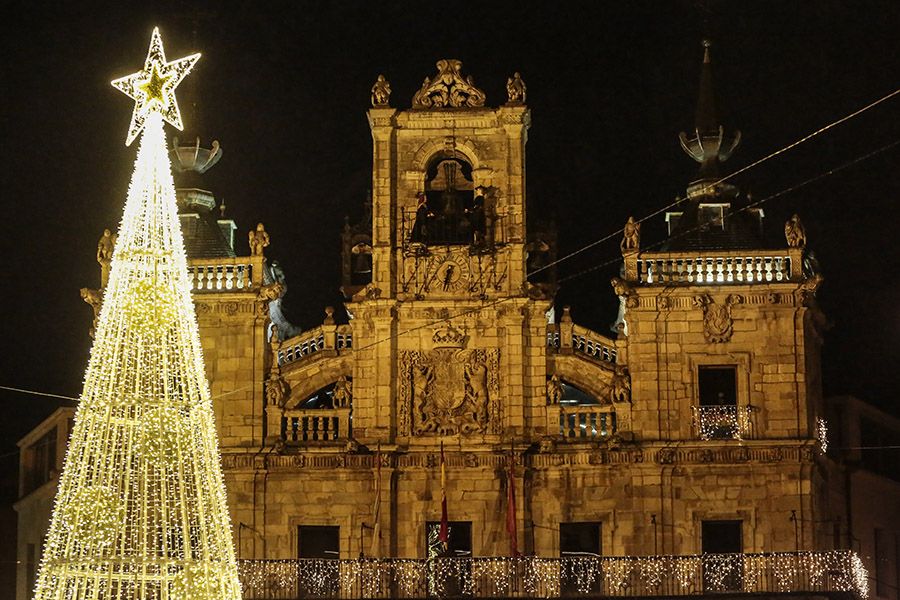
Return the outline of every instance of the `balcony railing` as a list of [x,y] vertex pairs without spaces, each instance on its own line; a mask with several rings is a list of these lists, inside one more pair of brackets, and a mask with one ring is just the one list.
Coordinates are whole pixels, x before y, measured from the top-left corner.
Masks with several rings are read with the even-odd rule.
[[552,352],[577,352],[605,362],[616,363],[618,352],[614,341],[590,329],[574,324],[570,321],[557,324],[551,324],[547,326],[546,339],[548,350]]
[[230,258],[193,259],[189,261],[188,272],[192,291],[199,292],[249,291],[256,285],[261,284],[262,280],[261,257],[236,257]]
[[738,251],[711,253],[707,252],[659,253],[644,253],[635,259],[638,280],[642,283],[734,284],[742,284],[768,282],[785,282],[799,276],[800,260],[799,254],[791,249],[782,249],[773,251]]
[[282,417],[282,437],[287,443],[348,440],[351,436],[350,408],[324,408],[322,409],[294,409],[284,410]]
[[239,571],[245,600],[267,600],[305,598],[373,599],[378,598],[522,598],[692,596],[730,592],[752,594],[843,593],[863,600],[868,594],[867,573],[858,556],[852,551],[632,557],[573,556],[560,558],[519,557],[476,557],[423,559],[356,559],[240,560]]
[[284,341],[278,353],[278,363],[282,366],[299,361],[306,357],[325,350],[329,350],[341,352],[352,350],[353,344],[352,330],[349,325],[332,326],[320,326],[301,333]]
[[721,405],[708,405],[706,406],[692,406],[693,415],[692,422],[695,437],[702,440],[721,439],[755,439],[755,429],[753,419],[753,408],[749,406]]
[[552,413],[558,410],[559,436],[565,439],[574,441],[603,438],[613,435],[616,431],[616,415],[612,406],[572,405],[570,406],[548,406],[548,412]]

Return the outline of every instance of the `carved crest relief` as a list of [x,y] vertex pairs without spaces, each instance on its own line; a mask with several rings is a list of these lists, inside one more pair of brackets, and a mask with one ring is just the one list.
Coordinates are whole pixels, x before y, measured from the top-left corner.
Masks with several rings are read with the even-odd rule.
[[743,298],[738,295],[728,295],[720,305],[708,293],[694,298],[694,307],[702,308],[703,314],[704,336],[709,343],[720,343],[727,342],[732,338],[734,321],[732,315],[732,306],[742,302]]
[[433,348],[429,351],[402,351],[400,358],[400,403],[399,411],[401,432],[406,435],[495,433],[500,431],[499,382],[499,349],[467,349],[467,335],[449,325],[434,331]]

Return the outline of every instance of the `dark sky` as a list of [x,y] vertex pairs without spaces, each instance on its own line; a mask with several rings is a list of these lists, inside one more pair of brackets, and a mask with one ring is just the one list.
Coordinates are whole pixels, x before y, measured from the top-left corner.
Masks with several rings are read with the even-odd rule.
[[[136,150],[123,145],[133,103],[108,83],[141,67],[153,25],[160,25],[169,60],[199,49],[204,58],[180,90],[183,108],[192,89],[202,114],[186,125],[205,140],[219,139],[225,156],[205,184],[222,198],[239,225],[239,250],[246,252],[246,229],[263,220],[273,239],[267,254],[281,261],[290,280],[286,308],[295,323],[308,328],[320,322],[324,305],[339,303],[339,232],[344,215],[358,216],[370,181],[371,141],[365,116],[372,81],[383,72],[393,85],[392,105],[404,108],[438,58],[458,57],[494,106],[505,101],[505,77],[518,69],[526,82],[533,121],[527,149],[527,191],[539,214],[557,218],[563,254],[619,228],[629,215],[643,216],[683,193],[697,166],[678,148],[677,133],[692,127],[703,36],[712,36],[717,90],[727,125],[742,129],[744,142],[724,170],[735,170],[900,87],[900,3],[893,1],[777,2],[293,2],[93,4],[68,3],[46,9],[12,2],[4,11],[0,84],[0,188],[6,226],[2,241],[4,293],[2,384],[77,396],[88,356],[90,308],[79,299],[78,288],[97,285],[96,242],[104,227],[115,227],[120,217]],[[900,150],[895,149],[764,206],[769,230],[778,233],[789,214],[800,212],[827,279],[819,298],[832,324],[824,349],[826,394],[850,393],[893,409],[900,356],[900,253],[896,246],[900,209]],[[900,138],[899,96],[803,146],[740,176],[736,183],[759,199]],[[616,266],[565,283],[558,300],[572,306],[576,321],[603,331],[614,317],[615,301],[608,284]],[[0,391],[6,412],[0,454],[14,450],[14,442],[56,406],[51,400]],[[559,266],[562,277],[615,257],[617,238]],[[662,236],[662,217],[644,226],[646,243]],[[1,457],[0,472],[12,473],[16,456]]]

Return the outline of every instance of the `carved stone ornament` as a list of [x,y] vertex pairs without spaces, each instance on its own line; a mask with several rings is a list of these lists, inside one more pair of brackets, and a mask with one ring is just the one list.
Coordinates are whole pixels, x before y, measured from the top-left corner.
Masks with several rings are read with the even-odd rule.
[[483,107],[486,99],[484,92],[476,87],[471,76],[464,78],[460,73],[462,62],[456,59],[442,59],[437,62],[438,73],[433,81],[426,76],[420,89],[413,97],[412,104],[413,109],[425,109],[455,107]]
[[373,107],[388,107],[391,91],[390,83],[386,79],[383,74],[379,74],[371,90],[371,102]]
[[610,384],[610,398],[613,403],[631,403],[631,388],[630,375],[626,366],[622,365],[617,365]]
[[265,388],[267,403],[275,406],[284,407],[287,400],[290,395],[291,387],[279,373],[274,373],[266,382]]
[[512,77],[508,78],[507,83],[508,104],[513,104],[517,105],[526,103],[526,86],[519,72],[515,72]]
[[401,353],[400,412],[400,424],[402,433],[420,435],[431,434],[444,435],[500,432],[499,383],[499,349],[466,349],[468,336],[451,325],[436,329],[433,336],[433,348],[430,352],[406,351]]
[[742,302],[742,297],[737,295],[728,295],[723,303],[717,304],[708,293],[694,298],[694,306],[703,310],[704,335],[707,342],[714,343],[728,342],[731,338],[733,333],[733,320],[731,307]]
[[553,374],[547,381],[546,387],[547,395],[547,405],[558,405],[563,395],[562,382],[557,374]]
[[98,324],[99,314],[103,299],[103,290],[98,290],[87,288],[80,288],[80,293],[81,297],[86,303],[90,305],[93,311],[93,318],[92,325],[89,331],[90,337],[93,338]]
[[788,246],[792,248],[804,248],[807,242],[805,229],[798,215],[794,214],[785,224],[784,232]]
[[631,284],[627,281],[618,277],[614,277],[610,281],[612,288],[613,286],[614,293],[624,300],[626,308],[636,308],[639,304],[639,299],[636,292]]
[[332,395],[334,407],[337,408],[346,408],[351,406],[352,398],[352,384],[345,376],[341,375],[335,384]]
[[817,292],[824,280],[823,276],[819,274],[816,274],[803,280],[800,284],[798,290],[799,299],[802,304],[807,305],[813,301]]
[[629,217],[623,229],[623,238],[620,244],[620,248],[623,254],[635,252],[640,249],[640,232],[641,224],[635,221],[633,217]]
[[101,267],[101,289],[105,288],[108,280],[115,243],[117,239],[117,235],[112,233],[109,229],[105,229],[101,237],[98,242],[97,253],[97,261]]

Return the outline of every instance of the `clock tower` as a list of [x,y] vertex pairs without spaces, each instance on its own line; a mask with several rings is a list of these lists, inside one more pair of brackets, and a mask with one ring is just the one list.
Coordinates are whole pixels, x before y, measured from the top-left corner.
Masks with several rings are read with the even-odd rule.
[[484,93],[462,74],[460,60],[438,60],[436,76],[426,79],[407,110],[389,107],[389,83],[381,76],[375,84],[368,119],[373,137],[373,170],[370,238],[366,232],[345,230],[345,265],[367,263],[369,281],[344,279],[354,333],[354,436],[363,443],[396,441],[399,445],[434,444],[451,436],[462,444],[504,439],[522,431],[531,405],[543,405],[546,381],[545,357],[524,350],[535,345],[532,336],[544,337],[551,299],[548,290],[526,281],[528,253],[547,252],[547,244],[529,246],[526,235],[525,148],[531,115],[525,104],[525,86],[518,74],[508,80],[508,101],[497,108],[487,107]]

